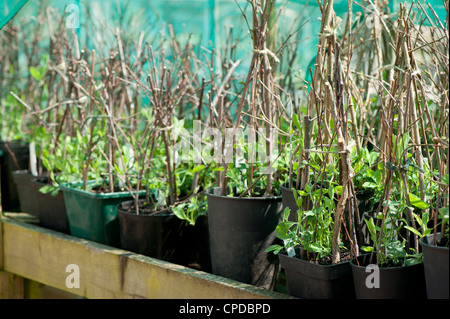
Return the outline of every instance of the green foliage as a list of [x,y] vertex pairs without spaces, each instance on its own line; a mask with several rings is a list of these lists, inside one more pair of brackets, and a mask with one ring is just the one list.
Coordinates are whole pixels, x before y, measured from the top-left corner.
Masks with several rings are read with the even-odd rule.
[[[334,224],[333,216],[336,209],[336,203],[335,199],[336,187],[330,179],[330,185],[327,189],[321,188],[314,190],[311,184],[307,184],[304,191],[298,191],[293,189],[296,202],[299,208],[296,213],[297,217],[297,222],[289,221],[289,217],[291,212],[287,206],[283,214],[283,220],[276,228],[277,237],[283,241],[283,245],[273,245],[265,251],[277,254],[283,250],[291,257],[296,256],[295,248],[300,247],[302,251],[312,253],[319,258],[330,256],[332,249],[332,236]],[[304,200],[309,198],[313,204],[311,209],[302,209]]]
[[[367,252],[374,252],[375,254],[380,251],[382,253],[377,255],[380,267],[393,266],[391,265],[400,266],[410,265],[422,262],[422,254],[415,252],[411,247],[409,252],[406,251],[406,239],[400,240],[398,236],[401,228],[404,227],[404,220],[398,218],[397,214],[391,213],[385,220],[381,235],[381,227],[374,224],[373,217],[365,221],[369,231],[373,246],[364,246],[360,248]],[[380,214],[377,218],[381,220],[384,217]]]

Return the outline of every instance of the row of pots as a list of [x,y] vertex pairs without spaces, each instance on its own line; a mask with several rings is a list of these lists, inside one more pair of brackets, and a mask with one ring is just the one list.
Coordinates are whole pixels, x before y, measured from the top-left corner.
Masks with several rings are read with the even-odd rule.
[[[437,247],[430,244],[432,235],[428,235],[425,241],[420,241],[423,257],[423,263],[401,267],[392,267],[375,269],[370,263],[370,254],[362,255],[349,261],[334,265],[320,265],[297,258],[280,254],[280,262],[286,274],[287,287],[290,294],[301,298],[320,299],[420,299],[424,298],[435,299],[449,299],[449,247]],[[297,209],[292,189],[281,187],[284,207],[289,207],[291,211]],[[365,193],[358,197],[360,214],[368,209],[368,200],[371,200]],[[291,213],[290,220],[296,222],[295,218]],[[379,281],[375,282],[377,275]]]
[[[277,238],[273,231],[279,221],[279,217],[282,210],[281,198],[232,198],[219,195],[220,189],[214,189],[208,196],[209,209],[207,218],[200,218],[195,228],[186,226],[170,212],[155,216],[137,215],[126,211],[131,202],[130,195],[125,193],[101,194],[94,194],[62,185],[65,200],[69,209],[59,206],[59,216],[43,223],[47,217],[40,216],[41,224],[57,230],[62,230],[61,226],[55,226],[55,222],[65,220],[61,214],[62,210],[67,211],[70,222],[70,233],[75,236],[100,242],[160,259],[183,264],[194,261],[193,256],[201,269],[229,278],[259,286],[273,289],[281,267],[285,270],[289,294],[303,298],[321,299],[350,298],[372,298],[395,299],[425,298],[428,293],[428,298],[439,298],[448,294],[448,281],[441,276],[449,271],[436,269],[447,261],[448,270],[448,250],[422,243],[424,258],[427,262],[410,266],[379,269],[379,287],[368,285],[368,281],[373,274],[368,269],[368,254],[344,263],[328,267],[280,254],[280,264],[275,256],[264,252]],[[46,204],[56,203],[56,199],[47,198]],[[284,193],[283,200],[290,200],[289,194]],[[425,275],[429,281],[425,287]],[[181,243],[185,244],[182,248],[176,245]],[[192,248],[197,248],[196,252],[192,254]],[[184,252],[185,256],[180,256],[179,252]],[[210,233],[215,235],[208,238]]]
[[[448,248],[441,248],[422,243],[424,263],[407,267],[379,269],[380,287],[371,287],[366,284],[371,273],[367,271],[366,255],[352,261],[330,266],[323,266],[283,255],[275,256],[264,251],[277,241],[275,229],[281,219],[283,207],[295,204],[292,200],[292,191],[282,187],[282,196],[270,198],[241,198],[220,196],[220,189],[212,189],[208,194],[208,215],[199,219],[195,227],[187,226],[170,212],[156,216],[138,215],[126,212],[132,196],[128,193],[96,194],[80,190],[63,184],[59,195],[65,205],[57,204],[57,197],[47,197],[37,201],[54,208],[54,212],[60,214],[49,223],[44,209],[38,204],[28,205],[28,209],[39,208],[35,214],[39,217],[41,225],[79,237],[95,241],[160,259],[190,266],[195,262],[198,268],[228,278],[273,290],[281,268],[285,271],[288,291],[291,295],[303,298],[319,299],[342,298],[415,298],[448,298]],[[15,172],[20,197],[21,190],[30,199],[34,193],[38,199],[41,195],[36,191],[45,181],[28,177]],[[433,261],[431,256],[444,252],[444,257],[440,256],[441,261]],[[395,284],[398,272],[404,272],[406,277]],[[38,185],[28,187],[24,185],[27,178]],[[436,268],[444,263],[446,268],[442,271]],[[430,283],[433,276],[437,283]],[[57,227],[54,222],[61,223]]]
[[128,211],[129,206],[134,202],[130,193],[126,192],[106,193],[94,193],[78,189],[74,185],[62,184],[57,196],[42,193],[38,190],[45,185],[44,180],[35,178],[25,170],[13,171],[13,176],[18,189],[21,211],[36,215],[41,226],[78,237],[163,260],[195,267],[221,276],[273,290],[280,269],[277,257],[264,251],[276,240],[275,227],[280,221],[282,208],[281,197],[271,198],[256,198],[252,200],[217,195],[220,189],[213,189],[208,195],[208,216],[199,216],[195,226],[189,226],[169,211],[155,215],[137,214]]

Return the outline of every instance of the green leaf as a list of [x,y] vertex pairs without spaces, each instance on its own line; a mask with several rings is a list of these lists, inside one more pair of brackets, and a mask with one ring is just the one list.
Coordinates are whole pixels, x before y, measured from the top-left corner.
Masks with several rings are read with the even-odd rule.
[[273,254],[277,255],[281,250],[283,247],[279,245],[273,245],[269,247],[264,251],[267,252],[273,252]]
[[408,230],[409,230],[415,234],[422,238],[423,236],[420,232],[413,228],[409,226],[403,226]]
[[301,130],[301,126],[299,120],[299,118],[297,114],[294,114],[293,118],[293,122],[296,127],[300,130]]
[[369,231],[372,238],[372,239],[376,239],[376,230],[375,225],[373,221],[373,218],[368,219],[370,220],[365,220]]
[[185,214],[184,207],[187,205],[185,204],[180,204],[180,205],[173,207],[172,210],[175,216],[182,220],[186,220],[187,219]]
[[377,184],[370,182],[364,182],[362,186],[362,187],[367,188],[377,188],[378,186]]
[[40,81],[42,77],[42,73],[36,68],[32,66],[30,66],[29,70],[31,75],[38,81]]
[[285,207],[283,214],[283,219],[284,221],[288,220],[288,218],[290,214],[290,212],[291,212],[289,207]]
[[288,235],[291,226],[295,224],[295,222],[284,221],[284,222],[279,223],[276,228],[276,233],[278,238],[285,240],[290,238],[289,233]]
[[192,171],[192,173],[195,173],[202,170],[205,166],[203,165],[199,165],[195,167],[194,167]]
[[323,251],[323,248],[319,245],[317,243],[313,243],[311,244],[310,245],[311,249],[315,252],[319,253]]
[[374,165],[379,155],[377,152],[371,152],[368,157],[367,160],[368,158],[369,166],[370,166]]
[[418,197],[412,193],[409,193],[409,199],[411,204],[416,207],[420,209],[427,209],[428,207],[428,205]]
[[409,258],[405,260],[405,264],[406,266],[410,266],[421,263],[422,261],[418,258]]
[[449,217],[449,208],[447,207],[443,207],[439,209],[439,216],[441,219],[446,220],[448,221]]
[[39,190],[41,193],[46,194],[54,191],[55,189],[55,187],[50,185],[46,185],[42,187]]

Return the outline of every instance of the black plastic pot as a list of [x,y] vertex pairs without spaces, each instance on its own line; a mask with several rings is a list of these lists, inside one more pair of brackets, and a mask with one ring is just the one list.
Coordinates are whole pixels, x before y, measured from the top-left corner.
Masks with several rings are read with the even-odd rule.
[[182,265],[201,270],[207,272],[211,272],[211,257],[209,245],[208,216],[199,216],[196,221],[195,225],[186,225],[184,221],[181,229],[181,233],[177,242],[176,253],[176,263]]
[[290,295],[306,299],[355,299],[355,294],[352,270],[349,262],[332,265],[323,265],[317,264],[294,257],[290,257],[280,253],[280,263],[285,272],[287,289]]
[[245,198],[229,197],[220,195],[221,188],[215,188],[207,191],[208,209],[208,216],[210,243],[212,273],[224,277],[268,289],[273,289],[280,269],[278,256],[264,251],[276,241],[275,229],[282,217],[282,197],[263,197]]
[[26,213],[39,217],[39,214],[37,201],[36,192],[35,192],[31,181],[37,177],[33,175],[27,170],[17,170],[12,172],[14,181],[16,186],[17,192],[19,199],[20,211]]
[[290,210],[289,221],[294,221],[295,223],[298,219],[298,217],[296,213],[298,209],[298,206],[295,200],[292,188],[289,188],[284,186],[280,186],[282,199],[283,207],[283,212],[286,207],[290,208]]
[[0,151],[2,151],[2,155],[0,158],[1,202],[3,211],[18,212],[20,211],[20,203],[17,189],[12,172],[18,170],[28,170],[29,166],[29,146],[14,142],[0,142]]
[[119,222],[121,248],[133,252],[162,260],[172,262],[176,262],[176,250],[177,242],[180,238],[181,229],[183,225],[183,221],[179,219],[169,210],[155,215],[143,214],[137,214],[133,212],[128,212],[129,207],[133,205],[135,201],[126,201],[116,206]]
[[70,234],[70,232],[66,210],[65,202],[63,193],[61,190],[55,195],[48,193],[41,193],[39,189],[48,184],[48,178],[39,178],[31,181],[33,191],[37,200],[37,207],[39,219],[39,224],[43,227],[64,233]]
[[[357,220],[355,220],[355,229],[357,238],[361,243],[365,243],[370,245],[371,241],[370,234],[368,230],[366,222],[363,220],[372,218],[375,218],[376,211],[372,209],[374,198],[373,200],[374,192],[372,189],[364,189],[356,192],[357,202],[357,206],[359,214],[360,225],[360,229],[356,225]],[[344,212],[345,216],[344,219],[348,221],[348,204]],[[346,224],[347,229],[350,229],[350,226],[347,222]],[[355,219],[356,217],[356,210],[355,212]],[[361,230],[361,233],[358,231]]]
[[[370,254],[365,254],[353,259],[350,263],[352,268],[356,295],[356,299],[426,299],[426,293],[424,271],[423,263],[401,267],[390,267],[374,269],[367,268],[370,262]],[[379,287],[373,287],[370,283],[376,282],[375,277],[379,275]],[[358,266],[357,259],[360,264]]]
[[[449,248],[436,246],[432,244],[433,240],[433,235],[428,235],[425,241],[420,241],[423,254],[423,260],[425,275],[427,295],[428,299],[449,299]],[[440,236],[439,232],[437,235]]]

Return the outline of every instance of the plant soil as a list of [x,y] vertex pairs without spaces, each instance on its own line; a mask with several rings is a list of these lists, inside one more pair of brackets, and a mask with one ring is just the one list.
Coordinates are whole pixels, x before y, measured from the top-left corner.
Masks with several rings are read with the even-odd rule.
[[[326,256],[321,258],[317,260],[314,260],[314,258],[310,252],[310,258],[303,258],[303,260],[304,260],[326,266],[328,265],[332,265],[332,261],[331,256]],[[350,261],[353,257],[348,249],[341,249],[340,252],[340,257],[341,263],[345,262]]]
[[[157,209],[152,205],[146,204],[148,203],[141,203],[143,202],[139,203],[139,214],[144,215],[149,215],[160,216],[164,215],[171,214],[171,212],[170,208],[164,207],[158,207]],[[121,209],[126,212],[131,214],[135,214],[136,212],[136,206],[133,204],[127,207],[122,207]]]
[[[100,186],[96,186],[91,189],[91,192],[98,194],[106,193],[110,193],[111,192],[109,187],[104,185],[98,185]],[[113,192],[124,192],[129,190],[127,188],[115,186],[113,190]],[[134,189],[133,192],[135,191]]]

